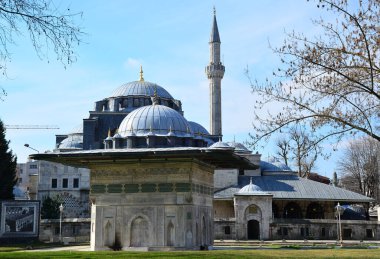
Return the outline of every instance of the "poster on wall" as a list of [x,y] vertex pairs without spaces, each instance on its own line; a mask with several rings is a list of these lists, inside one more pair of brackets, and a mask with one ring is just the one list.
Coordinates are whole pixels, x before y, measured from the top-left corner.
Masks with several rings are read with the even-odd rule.
[[0,238],[9,237],[38,237],[39,229],[39,225],[40,201],[1,201],[0,226]]

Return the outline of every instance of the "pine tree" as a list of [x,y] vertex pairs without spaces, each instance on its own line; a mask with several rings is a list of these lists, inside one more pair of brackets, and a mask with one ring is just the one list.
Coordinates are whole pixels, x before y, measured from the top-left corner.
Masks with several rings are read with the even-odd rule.
[[5,128],[2,121],[0,119],[0,199],[14,199],[13,188],[17,182],[16,173],[17,158],[13,155],[11,150],[9,150],[9,142],[5,138]]

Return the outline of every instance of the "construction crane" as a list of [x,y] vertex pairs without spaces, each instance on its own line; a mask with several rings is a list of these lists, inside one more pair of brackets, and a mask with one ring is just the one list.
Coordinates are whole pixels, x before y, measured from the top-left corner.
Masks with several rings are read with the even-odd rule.
[[29,130],[33,130],[38,129],[36,130],[47,129],[58,129],[60,128],[56,125],[5,125],[5,128],[8,129],[14,129],[21,130],[19,129],[25,130],[23,129]]

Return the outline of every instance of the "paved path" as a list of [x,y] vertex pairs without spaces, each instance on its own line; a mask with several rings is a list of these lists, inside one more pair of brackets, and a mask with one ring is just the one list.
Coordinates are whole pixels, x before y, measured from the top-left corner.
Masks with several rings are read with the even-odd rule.
[[36,249],[20,251],[21,252],[27,251],[28,252],[41,252],[45,251],[49,252],[54,251],[91,251],[90,248],[91,247],[87,245],[85,246],[72,246],[54,247],[40,249]]

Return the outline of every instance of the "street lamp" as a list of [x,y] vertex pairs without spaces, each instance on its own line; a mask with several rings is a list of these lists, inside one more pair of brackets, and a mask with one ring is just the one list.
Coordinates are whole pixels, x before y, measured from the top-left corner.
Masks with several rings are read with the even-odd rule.
[[59,207],[60,215],[60,234],[59,241],[62,242],[62,216],[63,210],[64,208],[62,204],[61,203]]
[[339,236],[340,246],[344,245],[343,244],[342,232],[341,219],[341,215],[343,214],[344,208],[340,205],[339,201],[336,207],[337,211],[338,222],[339,228]]
[[32,147],[28,144],[24,144],[24,146],[37,152],[38,153],[40,152],[36,149]]

